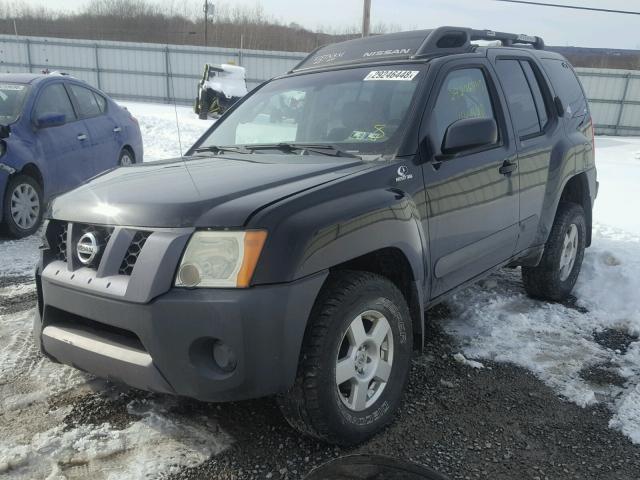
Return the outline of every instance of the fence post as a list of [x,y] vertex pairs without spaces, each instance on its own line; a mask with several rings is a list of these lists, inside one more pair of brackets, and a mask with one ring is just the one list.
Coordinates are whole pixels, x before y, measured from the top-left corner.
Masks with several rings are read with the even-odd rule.
[[166,81],[166,103],[171,103],[171,88],[170,90],[171,82],[170,62],[169,55],[169,48],[168,44],[165,48],[165,59]]
[[617,136],[619,133],[620,122],[621,122],[623,112],[627,98],[628,90],[630,82],[631,77],[631,73],[627,73],[626,78],[625,85],[622,97],[620,101],[620,106],[617,119],[615,126],[614,133]]
[[97,88],[101,90],[101,77],[100,79],[101,73],[100,69],[99,56],[99,45],[96,43],[94,47],[95,57],[95,66],[97,78]]
[[32,63],[31,59],[30,42],[29,38],[25,38],[26,52],[27,60],[27,64],[29,72],[30,73],[32,73]]

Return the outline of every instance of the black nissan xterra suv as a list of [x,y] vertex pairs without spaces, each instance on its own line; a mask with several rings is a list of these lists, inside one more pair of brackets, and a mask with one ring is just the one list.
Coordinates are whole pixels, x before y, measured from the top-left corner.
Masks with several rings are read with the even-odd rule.
[[[135,387],[216,402],[275,395],[290,425],[319,439],[346,445],[363,441],[391,421],[407,381],[411,355],[423,345],[425,310],[460,288],[504,266],[521,266],[525,289],[533,297],[558,301],[569,295],[579,273],[585,248],[591,241],[592,207],[597,190],[592,123],[585,95],[571,66],[561,55],[545,51],[541,38],[455,27],[446,27],[352,40],[319,48],[288,73],[264,84],[233,106],[181,159],[115,169],[52,201],[37,280],[36,342],[49,358]],[[475,40],[500,40],[502,46],[474,46]]]

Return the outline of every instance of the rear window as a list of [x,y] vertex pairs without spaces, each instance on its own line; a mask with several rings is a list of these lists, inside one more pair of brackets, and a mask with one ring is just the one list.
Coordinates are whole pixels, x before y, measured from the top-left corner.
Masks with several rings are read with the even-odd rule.
[[520,138],[527,137],[541,132],[541,128],[533,95],[524,72],[518,60],[498,60],[496,66],[503,89],[506,95],[513,123]]
[[97,116],[103,112],[97,99],[93,92],[89,89],[76,85],[70,83],[70,87],[76,99],[82,117],[87,118]]
[[549,76],[554,89],[556,93],[561,99],[569,118],[587,114],[588,110],[587,102],[584,96],[582,88],[577,77],[569,63],[563,60],[543,59],[542,63],[545,70]]

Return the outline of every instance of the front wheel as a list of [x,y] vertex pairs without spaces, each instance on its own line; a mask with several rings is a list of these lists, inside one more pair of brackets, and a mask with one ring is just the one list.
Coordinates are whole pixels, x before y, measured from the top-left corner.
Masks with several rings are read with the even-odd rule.
[[10,236],[17,238],[22,238],[35,233],[39,227],[42,217],[42,189],[36,180],[29,176],[20,174],[12,178],[8,183],[5,192],[3,216],[6,228]]
[[573,203],[560,203],[555,220],[541,260],[539,265],[535,267],[523,267],[522,272],[525,289],[531,297],[554,301],[561,301],[567,298],[571,292],[577,280],[581,267],[586,246],[586,226],[584,210],[580,205]]
[[323,289],[312,312],[303,344],[297,378],[291,390],[279,397],[280,408],[290,425],[304,433],[325,441],[342,445],[354,445],[366,440],[391,422],[400,403],[409,372],[412,347],[412,325],[408,306],[402,294],[393,283],[381,276],[366,272],[344,271],[335,275]]

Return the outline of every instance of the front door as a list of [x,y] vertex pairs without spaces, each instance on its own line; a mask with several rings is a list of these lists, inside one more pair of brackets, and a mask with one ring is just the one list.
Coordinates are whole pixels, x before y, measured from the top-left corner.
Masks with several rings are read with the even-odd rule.
[[62,83],[55,83],[45,87],[38,96],[32,116],[34,120],[43,115],[50,114],[65,114],[65,124],[53,127],[36,129],[35,135],[40,155],[47,164],[49,171],[55,174],[48,180],[48,191],[52,194],[63,192],[75,187],[94,174],[93,160],[91,153],[91,141],[88,130],[83,121],[77,118],[67,93]]
[[[474,63],[454,61],[445,64],[437,76],[435,93],[429,101],[422,126],[422,135],[427,137],[431,146],[429,158],[424,159],[423,168],[427,200],[427,216],[432,266],[431,298],[434,298],[475,277],[510,258],[515,250],[518,234],[519,210],[519,193],[518,176],[512,173],[500,173],[506,162],[517,165],[516,149],[511,128],[505,116],[506,109],[497,93],[495,75],[485,59],[477,59]],[[493,117],[498,125],[499,135],[496,144],[468,150],[447,158],[441,156],[441,146],[448,127],[458,119]]]

